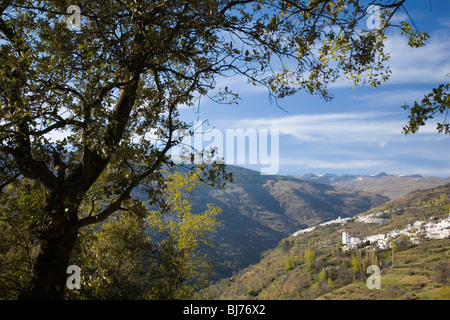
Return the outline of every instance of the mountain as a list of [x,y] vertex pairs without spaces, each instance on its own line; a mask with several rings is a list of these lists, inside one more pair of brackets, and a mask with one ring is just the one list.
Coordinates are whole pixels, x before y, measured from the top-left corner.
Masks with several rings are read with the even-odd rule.
[[[354,300],[377,299],[450,299],[450,290],[448,286],[450,275],[450,240],[449,236],[450,220],[450,184],[431,189],[416,191],[351,218],[335,220],[281,240],[276,248],[264,252],[260,262],[245,269],[233,277],[222,280],[202,291],[198,297],[205,299],[337,299]],[[366,272],[369,265],[379,266],[379,287],[370,287],[372,274]],[[361,239],[354,249],[347,249],[342,243],[344,230],[354,239]],[[366,239],[382,238],[387,239],[388,248]],[[382,223],[373,223],[373,217],[383,218]]]
[[202,249],[211,257],[215,273],[213,280],[229,276],[243,268],[258,262],[263,252],[270,248],[276,247],[279,241],[299,229],[308,227],[340,217],[350,217],[386,202],[388,198],[362,191],[350,190],[309,181],[301,180],[293,177],[262,175],[258,172],[235,166],[227,166],[228,171],[233,173],[233,183],[229,183],[224,189],[205,187],[193,193],[190,197],[194,212],[201,212],[205,210],[207,203],[213,203],[222,208],[223,211],[219,217],[221,223],[212,237],[213,249],[207,248]]
[[401,197],[412,191],[428,189],[450,183],[450,178],[430,177],[424,177],[420,175],[394,175],[383,172],[373,175],[352,175],[346,174],[339,176],[335,174],[328,173],[324,174],[303,174],[295,176],[296,178],[304,180],[313,181],[330,185],[356,190],[360,190],[383,195],[392,199],[396,199]]

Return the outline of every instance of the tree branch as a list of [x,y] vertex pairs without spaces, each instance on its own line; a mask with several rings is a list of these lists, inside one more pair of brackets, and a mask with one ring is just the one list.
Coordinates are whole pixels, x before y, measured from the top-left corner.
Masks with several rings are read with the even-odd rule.
[[176,103],[174,103],[171,108],[169,112],[169,130],[168,141],[163,149],[159,151],[156,160],[150,168],[149,168],[133,179],[119,197],[118,197],[103,210],[98,214],[94,216],[89,216],[78,220],[77,225],[78,228],[92,224],[100,222],[106,219],[112,214],[117,211],[121,210],[121,206],[123,202],[131,198],[131,193],[135,187],[137,187],[142,181],[148,177],[158,169],[163,162],[166,154],[174,145],[173,138],[173,134],[174,130],[172,120],[172,114],[175,110]]

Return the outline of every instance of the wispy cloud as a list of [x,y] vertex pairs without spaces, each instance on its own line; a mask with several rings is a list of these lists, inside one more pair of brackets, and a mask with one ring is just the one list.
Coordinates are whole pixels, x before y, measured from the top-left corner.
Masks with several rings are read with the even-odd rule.
[[303,142],[325,142],[329,143],[334,142],[340,143],[367,142],[375,142],[383,146],[386,142],[401,136],[401,129],[404,124],[400,121],[390,120],[386,120],[385,117],[391,115],[387,113],[364,112],[366,113],[333,113],[309,115],[295,115],[287,117],[267,119],[245,119],[234,122],[234,126],[246,128],[278,129],[282,135],[290,135]]
[[391,58],[389,63],[392,73],[388,83],[402,84],[411,83],[437,83],[448,80],[444,75],[450,72],[450,61],[448,58],[450,50],[450,43],[448,40],[450,37],[450,32],[441,30],[432,33],[426,45],[421,48],[412,48],[407,45],[407,39],[399,34],[391,35],[386,42],[386,51],[390,53]]
[[401,89],[392,90],[374,91],[373,93],[359,94],[353,94],[349,96],[349,98],[359,103],[366,104],[374,107],[379,106],[394,106],[399,107],[405,103],[409,104],[422,99],[425,95],[429,93],[431,89],[415,89],[399,88]]

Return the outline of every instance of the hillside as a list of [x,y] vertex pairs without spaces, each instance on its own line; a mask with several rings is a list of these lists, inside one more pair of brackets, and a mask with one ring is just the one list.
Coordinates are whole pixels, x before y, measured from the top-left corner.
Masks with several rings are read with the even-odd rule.
[[340,217],[349,217],[386,202],[387,198],[382,196],[360,191],[349,190],[308,181],[304,181],[291,177],[262,175],[258,172],[230,165],[227,170],[233,173],[234,182],[229,184],[223,189],[209,187],[203,188],[191,195],[190,200],[193,205],[193,212],[200,212],[206,209],[206,202],[214,203],[224,210],[219,217],[221,224],[213,235],[214,250],[205,247],[204,251],[212,258],[216,279],[229,276],[243,268],[260,260],[262,251],[276,247],[280,240],[288,236],[296,230]]
[[303,180],[313,181],[334,186],[380,194],[391,199],[397,199],[407,194],[412,191],[430,189],[442,185],[450,183],[450,178],[430,177],[425,177],[418,175],[412,175],[404,176],[387,174],[383,172],[376,175],[349,175],[347,174],[339,176],[332,174],[307,174],[297,175],[296,177]]
[[[318,227],[311,231],[283,239],[276,248],[265,252],[260,262],[247,268],[234,277],[223,280],[203,290],[199,297],[206,299],[365,299],[450,299],[450,291],[448,285],[450,277],[450,241],[447,228],[447,237],[442,239],[430,239],[424,234],[419,243],[414,244],[411,237],[403,235],[390,239],[390,248],[383,250],[368,242],[360,242],[355,249],[345,251],[342,242],[342,232],[347,232],[353,237],[364,238],[370,236],[404,229],[445,220],[449,224],[450,200],[450,184],[429,190],[415,191],[400,199],[392,201],[359,215],[354,219],[349,219],[341,223],[332,223]],[[380,289],[368,289],[366,282],[369,276],[366,272],[368,265],[377,265],[381,268]],[[380,211],[387,221],[382,223],[365,223],[367,216],[376,214]]]

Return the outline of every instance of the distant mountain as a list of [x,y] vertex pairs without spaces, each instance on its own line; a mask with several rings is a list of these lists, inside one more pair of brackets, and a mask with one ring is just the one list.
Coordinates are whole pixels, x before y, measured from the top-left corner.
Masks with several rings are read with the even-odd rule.
[[[281,240],[276,248],[264,252],[260,262],[245,269],[235,276],[220,281],[202,291],[200,297],[204,299],[329,299],[361,300],[372,299],[450,299],[450,290],[448,283],[450,272],[450,238],[428,239],[418,221],[431,225],[449,219],[450,205],[450,184],[431,189],[416,191],[359,215],[360,219],[345,219],[345,223],[335,223],[323,225],[307,232]],[[367,242],[360,243],[357,249],[344,252],[342,242],[342,232],[347,232],[353,237],[363,239],[368,236],[383,234],[406,228],[420,237],[420,243],[411,243],[409,236],[390,239],[392,247],[384,251]],[[380,289],[368,288],[367,281],[369,276],[366,272],[368,265],[376,265],[380,267]],[[382,223],[368,223],[364,217],[381,213],[386,221]]]
[[450,178],[428,177],[424,177],[420,175],[393,175],[383,172],[373,175],[352,175],[346,174],[339,176],[335,174],[328,173],[324,174],[312,174],[312,173],[297,175],[296,178],[304,180],[313,181],[330,185],[356,190],[360,190],[383,195],[388,197],[391,199],[396,199],[401,197],[412,191],[419,190],[423,190],[450,183]]
[[251,264],[258,262],[263,252],[276,246],[280,240],[298,230],[340,217],[349,217],[386,202],[388,198],[362,191],[350,190],[309,181],[302,180],[292,177],[262,175],[258,172],[235,166],[227,166],[228,170],[233,173],[234,182],[229,184],[223,189],[208,187],[203,188],[191,195],[190,200],[193,205],[193,212],[205,211],[207,202],[214,203],[223,209],[223,213],[219,217],[221,224],[213,235],[214,250],[204,249],[213,260],[215,275],[215,279],[228,276]]

